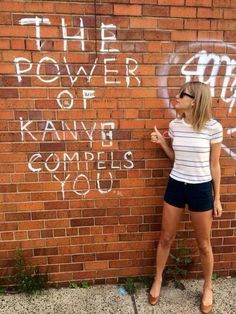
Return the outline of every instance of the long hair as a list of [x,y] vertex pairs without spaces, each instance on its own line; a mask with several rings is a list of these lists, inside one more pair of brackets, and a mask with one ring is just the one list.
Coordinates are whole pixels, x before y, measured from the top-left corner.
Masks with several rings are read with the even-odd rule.
[[208,85],[204,83],[197,81],[191,81],[186,83],[181,87],[180,92],[184,91],[189,93],[190,94],[194,97],[193,102],[194,104],[192,114],[192,126],[195,131],[199,131],[205,126],[206,122],[212,118],[212,114],[211,110],[212,104],[212,99],[210,89]]

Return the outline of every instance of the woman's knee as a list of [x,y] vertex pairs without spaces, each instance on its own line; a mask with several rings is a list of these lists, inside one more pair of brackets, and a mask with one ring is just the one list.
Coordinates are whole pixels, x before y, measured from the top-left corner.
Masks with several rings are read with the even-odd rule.
[[210,241],[207,240],[205,241],[198,242],[198,246],[199,250],[202,255],[208,255],[212,253],[212,249]]
[[162,247],[170,247],[172,243],[175,238],[175,234],[167,233],[169,232],[162,231],[159,243]]

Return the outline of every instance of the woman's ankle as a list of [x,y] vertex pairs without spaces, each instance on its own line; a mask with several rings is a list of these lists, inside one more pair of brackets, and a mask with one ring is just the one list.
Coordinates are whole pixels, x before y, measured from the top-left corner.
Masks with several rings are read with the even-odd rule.
[[155,276],[154,279],[154,281],[158,282],[162,282],[162,277],[158,276]]
[[212,290],[213,285],[211,281],[206,281],[208,282],[204,282],[203,286],[203,290],[208,289]]

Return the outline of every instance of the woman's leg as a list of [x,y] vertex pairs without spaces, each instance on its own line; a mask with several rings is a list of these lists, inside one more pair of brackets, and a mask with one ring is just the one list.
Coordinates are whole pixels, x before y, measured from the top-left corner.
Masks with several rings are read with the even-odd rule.
[[156,275],[150,293],[155,298],[159,296],[160,292],[161,285],[162,279],[162,274],[168,258],[172,242],[175,238],[176,232],[183,210],[182,208],[175,207],[165,202],[164,203],[163,213],[162,220],[162,227],[161,234],[157,249],[156,260]]
[[200,254],[201,261],[204,279],[203,294],[203,298],[202,300],[205,305],[212,304],[212,281],[213,265],[214,261],[212,249],[210,239],[211,229],[213,216],[212,215],[212,210],[202,212],[191,212],[191,218],[194,230],[196,234],[196,238]]

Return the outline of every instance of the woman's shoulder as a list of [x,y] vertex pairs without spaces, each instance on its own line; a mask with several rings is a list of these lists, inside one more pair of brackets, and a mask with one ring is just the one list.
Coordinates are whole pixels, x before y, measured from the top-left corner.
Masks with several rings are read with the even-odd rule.
[[206,125],[210,127],[216,128],[220,128],[221,127],[222,129],[222,126],[220,122],[213,118],[211,118],[211,119],[207,121]]
[[218,135],[221,134],[222,136],[223,132],[223,128],[220,122],[215,119],[209,119],[211,120],[207,121],[206,128],[208,131],[208,133],[212,136]]

